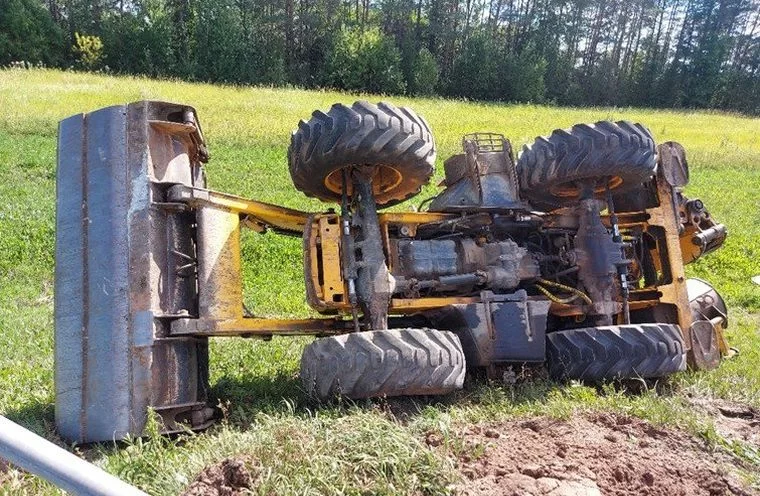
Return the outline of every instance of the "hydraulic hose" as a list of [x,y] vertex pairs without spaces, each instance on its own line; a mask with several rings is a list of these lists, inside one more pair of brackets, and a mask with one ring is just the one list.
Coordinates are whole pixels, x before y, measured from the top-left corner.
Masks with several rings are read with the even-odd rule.
[[[590,305],[593,303],[590,297],[583,292],[575,288],[556,282],[540,278],[536,281],[542,285],[569,292],[576,296],[569,299],[570,302],[578,298],[583,299],[586,303]],[[552,301],[563,300],[555,295],[550,296],[546,293],[549,293],[547,289],[542,287],[537,284],[537,286],[541,292],[548,296]],[[560,303],[564,303],[561,301],[556,301]],[[544,292],[540,290],[544,288]]]

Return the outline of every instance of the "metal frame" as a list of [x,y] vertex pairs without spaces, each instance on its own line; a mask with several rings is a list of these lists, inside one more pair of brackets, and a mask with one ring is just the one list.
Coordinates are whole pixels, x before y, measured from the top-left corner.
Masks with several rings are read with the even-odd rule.
[[[326,313],[332,312],[348,316],[351,310],[348,294],[348,285],[340,270],[341,245],[340,216],[332,213],[312,214],[217,192],[180,185],[169,188],[168,201],[184,204],[195,211],[198,222],[198,279],[199,305],[198,318],[181,318],[171,322],[171,335],[270,337],[274,335],[325,335],[349,332],[354,328],[352,320],[342,317],[303,319],[277,319],[243,316],[239,239],[241,226],[251,228],[258,232],[273,229],[286,234],[303,235],[308,302],[314,308]],[[693,229],[684,230],[673,206],[677,201],[674,188],[660,175],[656,180],[658,205],[641,212],[626,212],[617,214],[620,228],[640,227],[645,231],[660,227],[664,232],[666,260],[655,258],[661,265],[669,267],[671,281],[654,287],[632,290],[630,308],[636,310],[662,305],[671,305],[677,310],[678,320],[687,341],[692,322],[683,266],[694,258],[681,250],[685,243],[692,244]],[[412,236],[421,225],[456,219],[458,214],[418,212],[392,212],[378,214],[385,249],[389,252],[389,230],[391,226],[404,229]],[[402,315],[453,305],[479,303],[480,297],[391,298],[389,314]],[[582,306],[552,302],[551,313],[564,316],[583,315]],[[568,219],[560,213],[546,217],[547,225],[563,223]],[[601,218],[605,225],[610,226],[610,217],[606,215]]]
[[208,190],[176,184],[167,191],[167,200],[185,205],[194,210],[197,222],[196,237],[197,249],[198,299],[198,318],[187,317],[171,320],[169,333],[174,336],[219,336],[270,337],[274,334],[287,335],[326,335],[344,332],[352,328],[352,323],[339,318],[311,319],[280,319],[258,318],[244,315],[243,307],[240,248],[240,226],[262,232],[269,228],[286,234],[301,235],[310,218],[308,213]]
[[112,440],[142,434],[150,408],[161,416],[165,432],[183,431],[180,421],[189,420],[193,429],[211,425],[213,410],[206,405],[208,385],[208,344],[204,337],[170,335],[167,324],[173,319],[196,314],[197,300],[192,226],[182,205],[167,203],[164,193],[167,185],[203,186],[202,162],[208,157],[193,108],[165,102],[139,102],[131,105],[115,106],[67,118],[59,124],[56,215],[55,322],[55,354],[56,426],[63,439],[82,443]]
[[[341,317],[305,319],[258,318],[244,315],[241,274],[240,249],[240,229],[245,227],[261,233],[269,229],[289,235],[305,235],[305,265],[310,268],[311,280],[307,282],[307,299],[312,306],[320,310],[350,313],[347,284],[340,273],[340,242],[339,215],[330,213],[313,214],[214,191],[183,185],[174,185],[167,190],[167,201],[194,211],[197,220],[198,316],[177,318],[170,323],[172,336],[221,336],[270,337],[274,335],[315,335],[320,336],[348,332],[354,329],[353,321]],[[404,224],[412,230],[423,224],[457,218],[455,214],[408,212],[395,213],[382,213],[378,215],[383,238],[387,242],[388,225],[393,224]],[[465,304],[479,301],[478,297],[453,297],[449,298],[391,299],[389,312],[396,315],[432,309],[448,304]],[[319,280],[320,266],[325,278]]]

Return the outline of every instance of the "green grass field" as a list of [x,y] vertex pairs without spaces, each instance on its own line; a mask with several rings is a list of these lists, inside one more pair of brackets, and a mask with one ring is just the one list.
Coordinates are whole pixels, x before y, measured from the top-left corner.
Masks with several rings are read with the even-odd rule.
[[[207,432],[172,440],[155,435],[118,446],[105,445],[87,450],[87,456],[102,467],[153,494],[177,494],[205,466],[230,455],[248,453],[260,461],[258,494],[440,494],[457,479],[450,458],[428,448],[421,440],[427,430],[440,431],[456,451],[456,429],[464,423],[532,414],[568,416],[580,411],[609,409],[682,428],[705,439],[717,450],[729,450],[760,470],[760,455],[754,448],[721,439],[708,416],[690,408],[689,397],[726,398],[760,408],[760,289],[749,278],[760,273],[760,119],[706,112],[681,112],[627,108],[557,108],[544,106],[487,104],[441,100],[393,98],[394,104],[411,106],[429,120],[439,147],[437,178],[442,177],[442,160],[459,151],[462,134],[475,131],[495,131],[508,135],[516,149],[541,134],[576,123],[623,119],[637,121],[649,126],[658,141],[677,140],[688,150],[692,181],[686,195],[702,198],[714,217],[728,226],[730,236],[723,249],[688,267],[688,274],[711,280],[725,297],[731,309],[730,344],[740,349],[740,355],[711,373],[686,373],[671,379],[665,388],[634,394],[610,387],[599,390],[578,385],[560,385],[539,380],[508,386],[475,381],[459,393],[432,403],[407,400],[318,407],[304,398],[297,380],[298,361],[305,339],[275,339],[269,343],[233,338],[212,343],[212,388],[227,414],[224,422]],[[291,130],[314,109],[327,109],[334,102],[350,103],[359,97],[378,102],[381,97],[284,89],[238,88],[39,70],[1,70],[0,75],[0,357],[0,413],[53,440],[53,295],[56,137],[58,120],[73,114],[142,99],[162,99],[196,106],[212,155],[207,171],[211,188],[302,209],[323,210],[326,205],[307,199],[292,188],[287,170],[286,151]],[[269,235],[244,237],[245,290],[248,307],[257,314],[299,316],[310,314],[303,295],[300,240]],[[0,494],[56,494],[55,488],[35,478],[13,471],[0,475]],[[414,203],[435,192],[432,185]],[[749,482],[760,482],[748,469]]]

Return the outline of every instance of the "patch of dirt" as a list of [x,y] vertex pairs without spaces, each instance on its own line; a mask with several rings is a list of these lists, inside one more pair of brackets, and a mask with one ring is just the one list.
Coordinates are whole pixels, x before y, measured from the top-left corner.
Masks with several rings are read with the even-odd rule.
[[690,403],[708,413],[713,420],[717,433],[729,440],[738,440],[754,446],[760,449],[760,411],[746,404],[719,399],[701,398],[691,398]]
[[255,478],[248,468],[257,464],[250,458],[244,458],[228,458],[217,464],[203,470],[181,495],[184,496],[236,496],[246,494],[253,488]]
[[[567,421],[542,418],[471,427],[462,433],[464,449],[458,450],[457,465],[465,480],[458,488],[458,494],[470,496],[489,496],[494,495],[517,496],[548,495],[552,496],[639,495],[688,496],[697,495],[757,495],[747,488],[729,470],[731,459],[705,451],[703,444],[681,432],[656,427],[642,420],[610,414],[601,414],[593,416],[579,416]],[[432,447],[443,442],[433,433],[428,433],[426,440]]]

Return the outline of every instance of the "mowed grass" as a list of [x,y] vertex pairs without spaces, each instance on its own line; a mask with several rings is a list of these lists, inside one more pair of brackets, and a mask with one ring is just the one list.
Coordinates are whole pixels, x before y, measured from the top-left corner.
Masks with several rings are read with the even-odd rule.
[[[115,446],[102,445],[82,451],[97,464],[152,494],[177,494],[203,467],[230,455],[249,454],[259,479],[258,494],[444,494],[457,479],[448,454],[464,449],[455,434],[463,423],[541,413],[564,417],[589,409],[611,409],[683,428],[703,437],[713,448],[729,450],[749,463],[758,463],[750,448],[726,442],[717,435],[710,418],[688,406],[691,396],[726,398],[760,407],[760,342],[758,328],[760,289],[749,280],[760,268],[760,120],[726,114],[622,108],[559,108],[529,105],[480,104],[445,100],[393,98],[392,103],[411,106],[429,120],[439,148],[436,184],[442,175],[442,160],[460,150],[462,134],[477,131],[497,131],[509,136],[516,150],[537,136],[575,123],[625,119],[641,122],[650,128],[658,141],[676,140],[686,146],[693,179],[686,194],[702,198],[715,218],[729,226],[729,239],[723,249],[688,267],[688,274],[710,280],[727,299],[731,312],[730,344],[740,349],[740,355],[711,373],[683,373],[661,388],[633,394],[621,389],[556,384],[540,379],[511,386],[474,379],[461,393],[435,400],[374,401],[325,407],[309,402],[300,389],[296,374],[301,351],[308,339],[275,339],[270,342],[235,339],[213,341],[211,353],[212,386],[227,415],[223,423],[205,433],[170,440],[156,435]],[[196,106],[212,155],[207,171],[211,188],[296,208],[319,211],[328,207],[293,190],[287,170],[286,151],[291,130],[315,109],[327,109],[335,102],[349,103],[360,98],[375,102],[382,97],[285,89],[239,88],[40,70],[0,70],[0,306],[0,413],[57,442],[53,417],[53,292],[56,142],[57,121],[69,115],[141,99],[161,99]],[[309,316],[304,296],[300,240],[268,234],[244,236],[246,306],[259,315]],[[33,477],[13,471],[0,475],[0,494],[57,493],[53,487]],[[441,431],[446,442],[443,450],[430,450],[422,440],[427,430]],[[432,185],[411,202],[417,203],[436,192]]]

